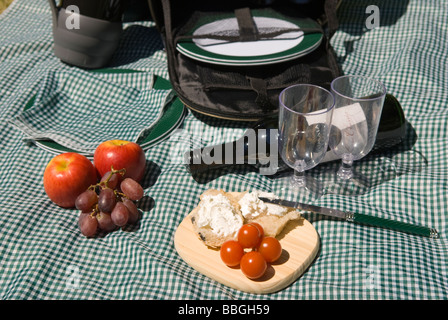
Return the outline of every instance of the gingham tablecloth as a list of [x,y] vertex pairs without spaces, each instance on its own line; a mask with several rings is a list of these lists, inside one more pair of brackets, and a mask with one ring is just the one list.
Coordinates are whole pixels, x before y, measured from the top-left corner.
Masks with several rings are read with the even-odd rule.
[[[47,72],[31,107],[10,121],[27,136],[26,141],[52,140],[60,145],[85,154],[93,154],[96,148],[101,142],[119,138],[123,140],[136,142],[147,132],[160,116],[164,107],[172,98],[172,90],[163,90],[153,89],[154,75],[150,72],[137,72],[117,74],[107,73],[94,73],[74,68],[67,70],[52,70]],[[120,77],[118,82],[110,79]],[[129,83],[136,83],[132,87]]]
[[[229,288],[197,272],[186,264],[176,252],[173,239],[177,227],[185,216],[197,205],[199,194],[210,188],[239,191],[256,189],[275,193],[283,197],[291,196],[284,190],[288,179],[263,176],[248,168],[211,172],[198,182],[186,171],[179,158],[182,150],[232,140],[244,131],[245,125],[200,117],[189,113],[179,131],[170,138],[146,151],[149,166],[143,182],[147,197],[139,204],[143,214],[139,226],[113,232],[103,237],[88,239],[81,235],[77,226],[78,211],[58,208],[45,195],[42,178],[45,166],[54,155],[24,141],[22,132],[10,124],[9,120],[21,113],[28,100],[37,92],[45,74],[49,69],[62,70],[68,68],[53,55],[50,8],[45,0],[16,0],[0,17],[0,298],[6,299],[323,299],[448,299],[448,226],[448,124],[447,5],[445,1],[344,1],[339,10],[340,28],[331,40],[345,74],[370,75],[383,81],[388,89],[401,102],[408,122],[408,139],[398,149],[368,157],[357,163],[358,169],[374,177],[385,177],[357,196],[326,195],[317,200],[317,204],[434,227],[440,232],[441,239],[432,239],[311,216],[306,216],[318,232],[321,244],[318,256],[306,272],[295,282],[283,290],[269,295],[253,295]],[[126,23],[121,44],[112,61],[112,67],[145,70],[167,78],[166,59],[162,42],[152,21]],[[373,4],[380,8],[380,26],[374,30],[366,28],[366,7]],[[308,173],[323,178],[338,167],[338,162],[319,165]]]

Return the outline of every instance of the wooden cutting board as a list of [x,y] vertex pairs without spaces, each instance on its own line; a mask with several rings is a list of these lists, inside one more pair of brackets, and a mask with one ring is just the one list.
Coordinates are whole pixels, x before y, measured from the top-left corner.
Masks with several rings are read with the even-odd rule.
[[175,233],[174,241],[175,247],[178,253],[186,263],[199,272],[223,284],[236,289],[250,293],[263,294],[272,293],[283,289],[299,278],[312,263],[319,249],[320,241],[318,234],[312,225],[306,219],[302,218],[296,221],[290,221],[284,229],[277,237],[281,244],[283,251],[281,257],[274,263],[268,264],[268,268],[264,276],[256,280],[250,280],[243,274],[239,267],[232,268],[225,265],[221,260],[219,250],[208,247],[201,241],[195,232],[191,220],[191,216],[197,208],[195,208],[191,213],[187,215],[178,227]]

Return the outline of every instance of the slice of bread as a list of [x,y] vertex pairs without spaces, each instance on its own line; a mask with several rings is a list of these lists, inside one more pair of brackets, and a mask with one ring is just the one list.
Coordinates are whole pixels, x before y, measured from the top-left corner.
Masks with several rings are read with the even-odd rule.
[[227,240],[236,239],[237,233],[243,224],[244,220],[238,208],[234,198],[227,193],[221,190],[209,189],[200,196],[200,200],[198,207],[194,209],[191,216],[191,220],[194,228],[200,239],[209,247],[218,248]]
[[277,237],[289,221],[299,219],[301,216],[299,212],[291,208],[265,203],[257,198],[261,195],[258,191],[248,192],[225,192],[221,190],[209,189],[200,196],[200,202],[197,208],[193,210],[191,220],[195,230],[202,241],[209,247],[219,248],[226,240],[237,239],[237,233],[239,229],[243,224],[253,222],[259,223],[263,227],[265,236]]
[[288,210],[285,214],[281,216],[275,215],[265,215],[256,217],[251,219],[247,219],[245,223],[255,222],[260,224],[263,228],[265,236],[277,237],[275,236],[279,235],[289,221],[299,219],[301,216],[299,212],[294,210]]
[[239,208],[244,218],[245,223],[255,222],[260,224],[263,228],[266,236],[276,237],[284,228],[289,221],[299,219],[301,216],[300,212],[292,208],[282,206],[268,203],[265,203],[258,198],[260,196],[264,196],[268,198],[275,198],[275,195],[271,193],[260,192],[255,190],[251,192],[246,192],[238,199]]

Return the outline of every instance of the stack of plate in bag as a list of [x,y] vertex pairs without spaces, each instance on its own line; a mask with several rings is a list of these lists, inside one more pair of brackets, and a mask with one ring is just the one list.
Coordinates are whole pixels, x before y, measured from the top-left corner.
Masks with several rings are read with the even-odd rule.
[[179,52],[190,58],[207,63],[234,66],[248,66],[273,64],[298,58],[307,55],[319,47],[323,37],[320,25],[316,21],[304,18],[277,17],[261,16],[254,13],[253,22],[259,35],[258,39],[251,41],[235,41],[241,27],[237,17],[218,17],[213,21],[199,21],[186,32],[186,36],[177,43],[176,47]]

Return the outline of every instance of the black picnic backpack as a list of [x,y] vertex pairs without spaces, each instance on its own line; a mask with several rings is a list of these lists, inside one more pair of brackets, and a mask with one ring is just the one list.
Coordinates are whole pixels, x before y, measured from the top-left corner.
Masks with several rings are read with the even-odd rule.
[[[340,0],[309,0],[307,4],[298,4],[289,0],[261,1],[229,0],[225,1],[195,0],[186,1],[176,0],[148,0],[151,15],[163,39],[167,55],[169,76],[174,90],[185,105],[192,111],[218,118],[243,121],[256,121],[278,111],[278,94],[288,86],[300,83],[310,83],[329,89],[331,81],[341,74],[335,54],[330,44],[330,39],[338,27],[336,12]],[[291,32],[298,32],[288,24],[271,27],[269,25],[261,27],[254,23],[255,19],[270,18],[290,22],[294,25],[299,25],[305,37],[318,36],[319,41],[314,43],[313,51],[299,57],[294,53],[282,56],[277,62],[264,63],[262,59],[247,62],[227,64],[225,59],[207,57],[210,61],[196,58],[196,52],[188,51],[193,40],[210,39],[216,41],[239,42],[278,38]],[[200,34],[197,27],[225,19],[236,19],[238,26],[237,30],[231,32],[219,27]]]

